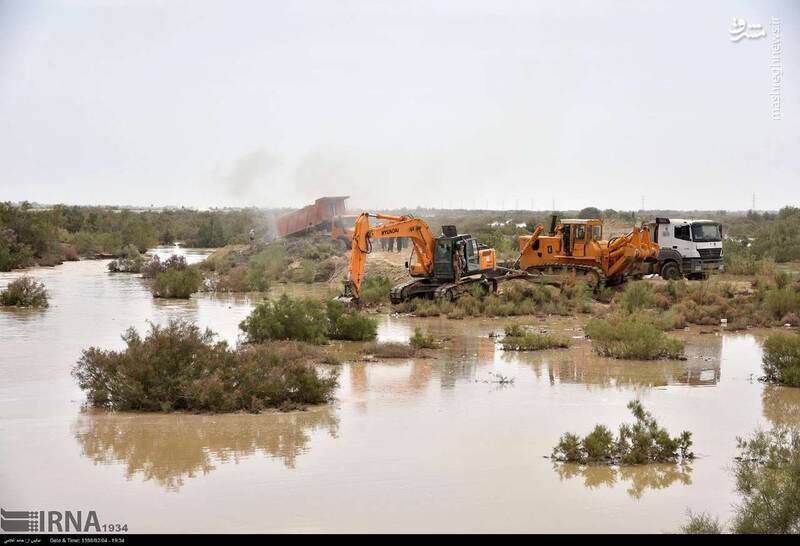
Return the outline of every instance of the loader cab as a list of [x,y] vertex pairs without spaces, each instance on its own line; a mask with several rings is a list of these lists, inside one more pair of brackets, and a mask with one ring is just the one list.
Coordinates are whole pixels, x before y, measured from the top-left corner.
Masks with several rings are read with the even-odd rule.
[[593,242],[602,240],[603,232],[603,224],[602,220],[596,219],[563,219],[561,223],[562,249],[564,255],[580,258],[594,255],[589,249]]

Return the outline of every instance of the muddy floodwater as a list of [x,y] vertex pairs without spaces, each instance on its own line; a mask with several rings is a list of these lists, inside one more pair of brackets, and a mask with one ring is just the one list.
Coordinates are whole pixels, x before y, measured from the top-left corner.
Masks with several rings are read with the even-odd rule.
[[[122,348],[121,333],[129,326],[145,329],[148,321],[162,323],[175,316],[194,320],[234,343],[239,324],[259,297],[198,294],[187,301],[153,300],[144,281],[134,275],[106,273],[106,261],[83,261],[27,271],[47,284],[52,306],[45,310],[0,309],[0,506],[15,510],[96,510],[101,522],[127,523],[131,532],[410,531],[658,532],[678,529],[689,509],[729,517],[735,498],[729,466],[738,436],[778,422],[800,423],[800,390],[759,384],[762,332],[701,334],[698,329],[677,334],[687,338],[687,361],[625,362],[592,356],[590,342],[576,338],[571,349],[533,353],[504,353],[487,334],[501,330],[508,320],[457,320],[380,316],[379,339],[406,341],[416,325],[447,339],[445,349],[420,359],[341,365],[341,383],[335,403],[303,412],[220,415],[106,413],[82,410],[83,398],[69,371],[85,347]],[[630,417],[625,404],[639,397],[670,431],[692,430],[698,457],[692,464],[616,468],[555,465],[546,457],[563,431],[586,433],[598,422],[613,428]],[[581,319],[542,320],[530,317],[519,322],[545,325],[564,335],[579,336]],[[23,273],[0,273],[0,287]],[[192,252],[189,261],[202,259],[204,252]],[[501,375],[514,383],[497,383]],[[173,248],[158,249],[166,257]]]

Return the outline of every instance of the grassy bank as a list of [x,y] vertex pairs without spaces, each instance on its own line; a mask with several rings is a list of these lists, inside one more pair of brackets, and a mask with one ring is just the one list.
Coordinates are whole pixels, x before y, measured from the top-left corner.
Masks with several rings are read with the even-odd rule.
[[287,238],[268,243],[260,243],[253,247],[244,247],[216,253],[200,264],[210,281],[211,290],[226,292],[266,291],[275,282],[295,282],[309,284],[316,282],[327,282],[334,274],[338,266],[343,267],[346,262],[345,250],[326,233],[316,233],[303,237]]

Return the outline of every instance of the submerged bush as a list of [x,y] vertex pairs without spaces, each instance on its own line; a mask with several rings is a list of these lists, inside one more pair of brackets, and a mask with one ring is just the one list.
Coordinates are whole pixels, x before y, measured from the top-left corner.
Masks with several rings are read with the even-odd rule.
[[[739,453],[734,460],[733,471],[736,482],[736,491],[740,497],[729,530],[737,534],[800,534],[800,429],[779,425],[768,431],[757,430],[750,439],[737,438]],[[690,515],[688,523],[681,528],[684,533],[722,533],[722,527],[717,520],[703,514],[699,516]]]
[[140,257],[133,258],[120,258],[110,261],[107,267],[110,273],[140,273],[144,260]]
[[800,533],[800,430],[779,426],[767,432],[758,431],[749,439],[737,439],[740,453],[735,462],[734,472],[736,479],[736,490],[742,498],[736,509],[733,525],[734,533],[767,533],[796,534]]
[[255,307],[248,317],[240,323],[240,328],[247,336],[248,341],[256,343],[272,340],[295,340],[313,343],[324,343],[328,338],[328,321],[325,308],[320,301],[309,299],[294,299],[285,294],[276,300],[266,300]]
[[5,289],[0,292],[0,305],[7,306],[44,308],[49,306],[47,292],[44,284],[36,281],[32,278],[27,276],[22,276],[9,283]]
[[294,299],[285,294],[276,300],[266,300],[256,306],[248,317],[240,323],[240,329],[246,333],[248,341],[256,343],[268,340],[276,340],[288,339],[320,344],[332,339],[363,341],[374,339],[377,334],[377,321],[361,312],[348,309],[343,303],[332,301],[324,305],[318,300],[302,298]]
[[410,338],[409,341],[410,346],[417,349],[435,349],[438,345],[433,335],[423,334],[420,328],[415,328],[414,333]]
[[359,311],[348,309],[346,305],[340,302],[334,301],[330,301],[327,305],[327,317],[329,321],[329,327],[328,336],[332,339],[358,341],[365,341],[374,339],[377,335],[377,321],[373,318]]
[[585,327],[586,335],[591,339],[595,351],[602,356],[607,356],[623,359],[635,359],[650,360],[662,358],[677,359],[684,359],[684,342],[667,336],[649,321],[641,317],[633,316],[625,317],[613,316],[608,318],[595,318],[590,320]]
[[659,462],[677,462],[691,459],[695,456],[690,450],[692,443],[690,431],[683,431],[678,437],[670,437],[667,431],[658,425],[654,417],[644,409],[639,401],[633,400],[627,406],[631,411],[635,419],[634,423],[621,425],[616,439],[608,428],[602,425],[596,425],[593,431],[582,439],[573,433],[564,433],[553,450],[552,458],[558,461],[583,464],[594,463],[617,464],[643,464]]
[[780,333],[771,335],[765,340],[763,348],[762,367],[768,380],[800,388],[800,336],[793,334],[786,334]]
[[199,270],[193,267],[188,267],[184,269],[169,269],[157,274],[151,287],[151,291],[154,297],[161,298],[178,298],[187,299],[201,288],[203,283],[203,277]]
[[565,338],[546,333],[540,333],[530,332],[526,330],[519,324],[512,324],[505,327],[505,337],[500,341],[504,350],[531,351],[559,348],[565,348],[569,346],[569,340]]
[[709,515],[705,513],[695,514],[690,513],[688,521],[681,528],[681,532],[684,534],[702,534],[706,535],[713,534],[721,534],[723,530],[718,518]]
[[321,376],[310,362],[317,356],[302,344],[283,343],[231,349],[225,341],[215,342],[213,333],[186,321],[173,320],[166,326],[151,325],[144,339],[131,327],[123,336],[126,346],[124,351],[108,351],[93,347],[85,350],[71,373],[86,392],[90,406],[126,411],[171,411],[176,410],[226,412],[244,410],[257,412],[265,408],[290,408],[298,405],[323,403],[330,400],[337,385],[337,375]]
[[128,245],[123,252],[123,256],[109,262],[107,267],[110,272],[133,273],[139,273],[144,263],[144,259],[137,248],[133,245]]

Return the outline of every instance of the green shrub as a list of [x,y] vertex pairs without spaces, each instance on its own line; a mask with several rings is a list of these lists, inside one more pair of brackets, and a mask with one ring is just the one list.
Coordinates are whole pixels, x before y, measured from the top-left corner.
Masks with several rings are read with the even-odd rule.
[[593,431],[583,438],[581,445],[582,452],[588,460],[598,461],[608,456],[614,446],[614,438],[613,434],[607,427],[598,424]]
[[251,290],[251,280],[249,276],[248,266],[240,265],[231,268],[223,275],[212,278],[213,290],[219,292],[246,292]]
[[779,333],[770,335],[765,341],[763,347],[762,367],[768,381],[772,381],[800,388],[800,335]]
[[360,301],[366,304],[374,304],[387,303],[389,300],[389,293],[391,289],[391,282],[389,278],[381,275],[369,276],[364,278],[359,296]]
[[256,306],[247,318],[240,323],[240,329],[244,331],[249,342],[257,343],[277,339],[288,339],[320,344],[332,339],[363,341],[374,339],[377,334],[377,320],[363,313],[349,308],[341,302],[331,301],[324,304],[318,300],[303,298],[294,299],[285,294],[276,300],[266,300]]
[[155,278],[157,274],[163,272],[165,269],[158,255],[154,255],[150,260],[144,263],[140,267],[140,272],[143,278]]
[[5,306],[44,308],[49,306],[48,299],[48,295],[44,284],[36,281],[32,278],[27,276],[22,276],[9,283],[5,289],[0,292],[0,305]]
[[309,284],[313,283],[315,278],[316,266],[315,262],[309,259],[303,259],[300,266],[291,271],[290,280],[293,282]]
[[201,273],[197,268],[190,267],[183,269],[169,269],[157,274],[151,287],[151,291],[154,297],[161,298],[173,298],[188,299],[192,294],[200,289],[203,283],[203,277]]
[[476,286],[454,302],[446,301],[436,301],[420,298],[395,306],[395,311],[411,313],[420,317],[445,315],[449,318],[463,318],[469,316],[485,316],[489,317],[504,316],[547,315],[569,315],[579,311],[586,312],[590,301],[585,283],[567,283],[560,289],[556,287],[522,281],[511,281],[502,285],[499,293],[490,293],[480,286]]
[[631,313],[641,309],[651,308],[655,306],[655,296],[652,288],[647,282],[628,282],[620,298],[620,304],[627,312]]
[[327,317],[330,323],[329,327],[328,336],[332,339],[358,341],[365,341],[374,339],[377,335],[377,321],[373,318],[363,313],[356,310],[348,310],[345,304],[335,301],[330,301],[327,305]]
[[565,348],[569,346],[569,340],[565,338],[546,333],[537,333],[526,331],[523,326],[516,324],[511,324],[505,327],[505,337],[500,341],[504,350],[531,351],[559,348]]
[[613,316],[608,318],[594,318],[589,321],[585,328],[586,335],[591,339],[595,351],[602,356],[607,356],[623,359],[633,359],[650,360],[663,358],[674,359],[684,359],[684,341],[668,337],[648,320],[640,316],[631,316],[625,317]]
[[128,245],[124,250],[123,248],[122,256],[110,262],[107,267],[110,272],[135,273],[139,273],[144,263],[144,259],[135,245]]
[[582,439],[575,434],[569,433],[562,435],[552,454],[552,458],[557,461],[583,464],[594,463],[617,464],[643,464],[659,462],[668,462],[672,463],[691,459],[695,456],[690,450],[692,443],[690,431],[683,431],[678,437],[670,437],[666,430],[659,426],[654,417],[644,409],[639,401],[633,400],[627,406],[631,411],[635,419],[633,423],[621,425],[616,439],[609,429],[601,425],[596,425],[593,431]]
[[260,258],[255,260],[251,260],[248,266],[238,266],[242,271],[241,276],[247,281],[242,283],[246,286],[248,290],[265,292],[269,290],[270,284],[270,278],[267,274],[267,264]]
[[767,289],[763,297],[763,306],[773,318],[779,320],[788,314],[800,311],[800,294],[791,288],[785,287],[783,288],[777,288]]
[[700,534],[704,535],[717,534],[722,534],[723,530],[718,518],[713,517],[705,513],[695,514],[689,514],[688,522],[681,527],[681,533],[686,534]]
[[411,347],[418,349],[434,349],[438,347],[438,345],[434,337],[430,335],[423,334],[420,328],[415,328],[414,334],[410,337],[409,342]]
[[760,259],[749,253],[741,254],[729,254],[727,249],[724,260],[725,273],[736,275],[745,275],[749,276],[767,274],[775,270],[775,262],[771,259]]
[[[736,534],[800,534],[800,429],[779,425],[768,431],[757,430],[750,439],[737,438],[739,453],[734,459],[733,472],[736,482],[736,491],[740,497],[729,529]],[[689,521],[682,528],[683,533],[710,534],[722,533],[723,529],[717,519],[703,514],[696,516],[690,514]]]
[[324,403],[331,399],[338,380],[335,372],[325,378],[310,364],[316,355],[304,346],[296,343],[280,343],[232,349],[224,341],[214,342],[214,334],[209,330],[202,331],[192,323],[174,320],[166,326],[152,325],[144,339],[132,327],[122,336],[127,348],[121,351],[108,351],[93,347],[85,350],[72,372],[82,390],[87,391],[87,400],[91,406],[124,411],[172,411],[177,410],[223,412],[244,410],[257,412],[265,408],[293,408],[299,405]]
[[332,278],[336,271],[336,258],[331,257],[317,263],[314,275],[314,282],[328,282]]
[[562,435],[559,440],[553,451],[552,458],[565,462],[583,462],[585,458],[585,452],[584,452],[581,438],[575,434],[567,432]]
[[737,439],[740,452],[734,463],[734,474],[736,478],[736,491],[742,498],[737,506],[732,526],[735,533],[780,534],[800,534],[800,429],[778,426],[766,432],[758,431],[749,439]]
[[324,343],[328,338],[329,321],[326,313],[326,309],[321,302],[310,299],[294,299],[285,294],[276,300],[266,300],[255,307],[248,317],[240,323],[240,329],[244,331],[249,342],[258,343],[270,340],[295,340],[313,343]]

